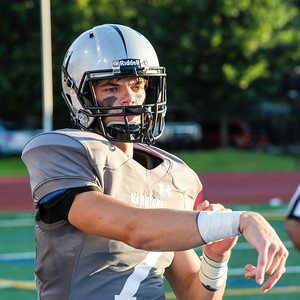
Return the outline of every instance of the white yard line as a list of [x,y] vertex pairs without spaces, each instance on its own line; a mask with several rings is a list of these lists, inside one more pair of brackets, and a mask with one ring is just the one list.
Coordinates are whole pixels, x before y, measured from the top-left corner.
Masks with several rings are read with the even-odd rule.
[[[234,246],[233,250],[246,250],[253,249],[253,247],[247,242],[239,242]],[[286,247],[287,248],[291,248],[293,247],[293,243],[289,240],[285,241],[283,241],[283,242]]]
[[[245,269],[241,268],[229,268],[228,274],[230,275],[228,276],[237,276],[244,275],[246,273]],[[288,274],[295,273],[300,273],[300,266],[286,266],[286,273],[284,274],[290,273]]]
[[31,259],[35,259],[35,252],[22,252],[18,253],[10,253],[0,254],[0,262],[15,260]]
[[34,226],[34,220],[32,219],[8,219],[6,220],[0,220],[0,228],[13,227],[19,227],[30,226]]

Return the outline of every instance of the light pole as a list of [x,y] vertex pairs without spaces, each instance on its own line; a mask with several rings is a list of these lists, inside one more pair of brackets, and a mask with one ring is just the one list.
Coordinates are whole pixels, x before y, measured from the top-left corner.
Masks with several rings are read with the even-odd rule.
[[53,91],[52,68],[52,60],[51,25],[51,9],[50,0],[40,0],[41,12],[41,23],[42,31],[41,29],[42,49],[42,81],[43,115],[43,128],[44,132],[53,130]]

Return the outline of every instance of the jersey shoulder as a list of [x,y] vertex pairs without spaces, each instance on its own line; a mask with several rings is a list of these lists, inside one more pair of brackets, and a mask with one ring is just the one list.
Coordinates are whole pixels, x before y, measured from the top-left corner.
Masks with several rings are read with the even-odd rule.
[[[22,158],[29,172],[32,192],[36,201],[38,201],[46,195],[54,191],[62,189],[92,185],[98,186],[100,190],[103,190],[103,175],[106,167],[117,168],[129,158],[126,155],[112,145],[103,137],[95,133],[91,132],[74,129],[64,129],[40,134],[27,143],[23,149]],[[116,155],[112,153],[119,153]]]
[[[107,156],[113,152],[118,152],[115,146],[102,136],[96,133],[89,131],[85,131],[77,129],[60,129],[62,130],[57,130],[40,134],[29,141],[25,146],[22,153],[22,158],[24,161],[28,157],[32,156],[41,158],[45,156],[55,159],[59,159],[59,155],[63,155],[68,162],[74,157],[78,159],[80,155],[91,161],[93,164],[96,160],[98,164],[100,159],[104,165],[107,163]],[[121,160],[115,159],[109,163],[112,164],[115,162],[117,168]]]
[[91,144],[96,141],[101,141],[104,145],[109,143],[104,137],[92,132],[75,129],[61,129],[57,130],[39,134],[30,140],[25,146],[23,150],[23,154],[33,149],[37,148],[41,149],[43,147],[50,147],[54,146],[60,148],[79,148],[83,146]]

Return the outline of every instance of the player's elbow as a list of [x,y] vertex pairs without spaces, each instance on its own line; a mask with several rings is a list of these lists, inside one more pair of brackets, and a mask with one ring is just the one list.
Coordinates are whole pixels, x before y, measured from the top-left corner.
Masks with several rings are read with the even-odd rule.
[[159,237],[157,237],[148,231],[143,229],[144,228],[139,226],[129,227],[126,242],[129,246],[130,246],[134,248],[139,249],[150,251],[155,251],[157,248],[158,243],[159,245],[158,238]]
[[136,249],[146,250],[148,251],[152,251],[156,249],[153,249],[152,241],[150,240],[145,239],[143,236],[135,236],[131,238],[128,243],[129,245]]

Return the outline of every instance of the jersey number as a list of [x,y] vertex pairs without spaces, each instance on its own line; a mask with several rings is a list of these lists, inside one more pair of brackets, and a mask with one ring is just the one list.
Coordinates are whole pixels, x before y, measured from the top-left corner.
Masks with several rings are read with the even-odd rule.
[[120,294],[119,295],[115,295],[115,300],[135,300],[136,298],[137,297],[133,297],[136,293],[139,287],[141,282],[147,277],[150,271],[154,266],[162,254],[162,252],[149,252],[143,261],[135,267],[133,273],[128,277]]

